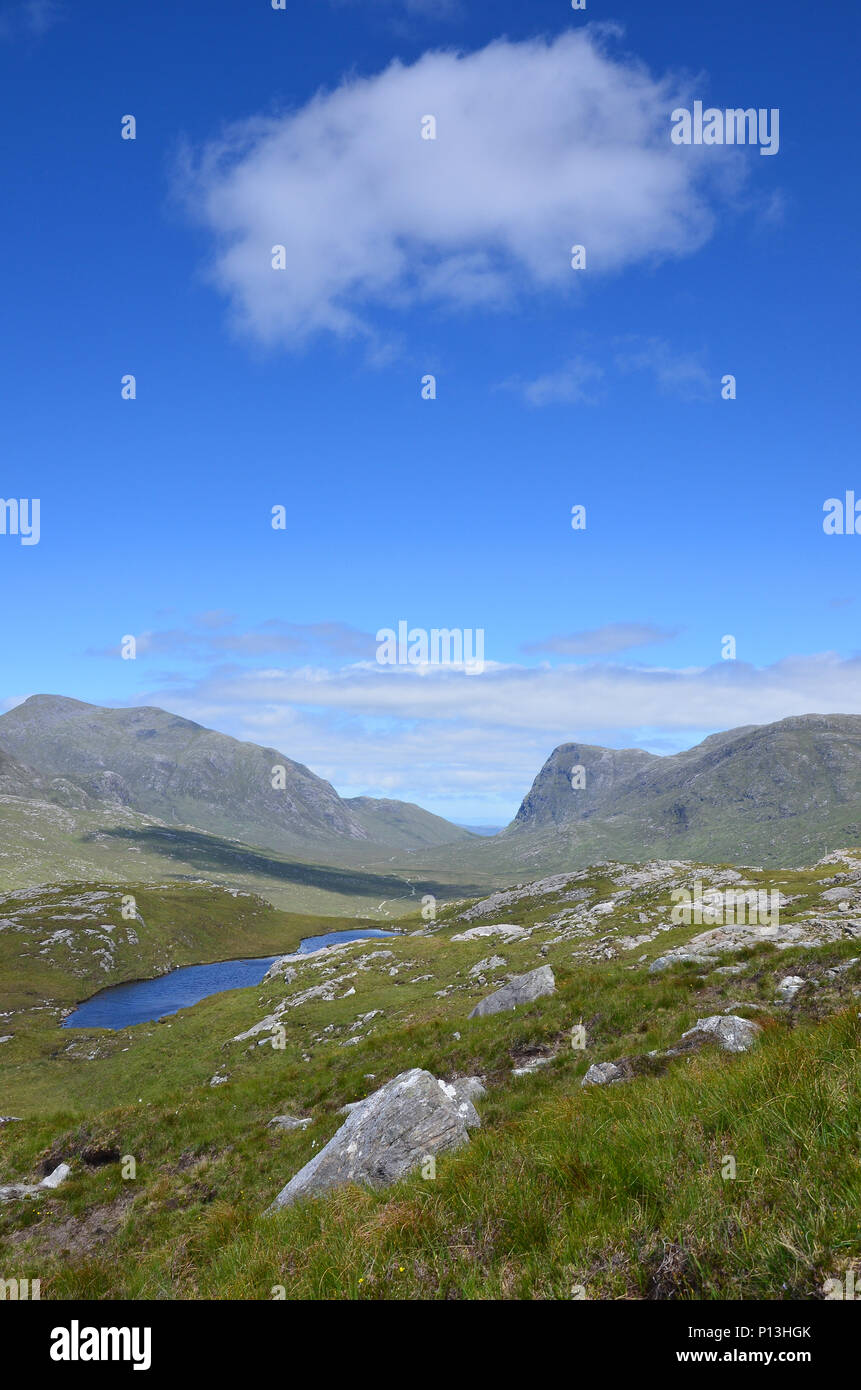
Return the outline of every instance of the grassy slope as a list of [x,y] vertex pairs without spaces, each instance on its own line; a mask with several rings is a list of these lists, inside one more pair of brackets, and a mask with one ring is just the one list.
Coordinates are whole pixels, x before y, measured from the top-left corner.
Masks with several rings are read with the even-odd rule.
[[[774,1006],[776,981],[788,973],[817,971],[859,953],[856,941],[781,952],[766,944],[726,958],[745,967],[733,977],[685,966],[650,976],[647,962],[699,929],[678,927],[635,949],[617,943],[641,930],[640,911],[658,919],[668,898],[666,885],[638,890],[582,941],[557,941],[558,894],[524,900],[484,920],[549,924],[518,944],[449,941],[465,924],[448,908],[434,934],[348,947],[326,968],[351,975],[332,1002],[311,1000],[285,1015],[287,1049],[230,1041],[280,1000],[321,979],[320,966],[305,965],[300,978],[214,997],[166,1022],[113,1033],[86,1030],[78,1057],[46,1059],[40,1036],[3,1046],[38,1049],[3,1071],[8,1085],[0,1110],[35,1117],[0,1131],[2,1179],[31,1177],[38,1159],[72,1158],[76,1176],[48,1202],[0,1209],[0,1238],[7,1277],[40,1277],[44,1296],[268,1298],[279,1283],[290,1298],[569,1297],[572,1284],[584,1284],[589,1297],[814,1297],[824,1278],[861,1256],[861,1119],[857,964],[828,989],[801,993],[788,1011]],[[381,1194],[352,1189],[265,1219],[261,1212],[281,1186],[339,1127],[338,1108],[413,1065],[443,1076],[478,1073],[488,1078],[488,1096],[478,1104],[484,1125],[464,1151],[440,1158],[434,1183],[415,1175]],[[738,1002],[767,1027],[763,1042],[743,1058],[704,1052],[621,1087],[583,1092],[578,1082],[589,1063],[665,1047],[696,1019]],[[557,974],[558,994],[512,1013],[468,1022],[469,1008],[491,988],[469,978],[469,967],[496,951],[514,972],[547,960]],[[788,919],[815,903],[832,866],[798,874],[746,876],[800,897],[782,914]],[[99,1143],[136,1157],[138,1178],[124,1183],[117,1164],[88,1169],[81,1151]],[[532,1077],[511,1077],[525,1047],[556,1047],[555,1061]],[[311,1115],[309,1130],[285,1135],[266,1130],[272,1114]],[[582,875],[599,900],[614,891],[609,869]],[[587,1027],[588,1052],[571,1049],[569,1031],[581,1019]],[[719,1170],[727,1153],[737,1159],[738,1179],[724,1183]],[[354,962],[381,948],[393,952],[359,971]],[[375,1008],[383,1015],[355,1029],[356,1019]],[[230,1079],[215,1089],[206,1083],[218,1069]]]
[[[669,835],[657,822],[660,811],[671,805],[672,798],[656,798],[653,810],[654,820],[621,816],[603,822],[599,817],[567,826],[512,832],[474,844],[455,844],[445,850],[449,873],[483,875],[498,882],[503,877],[533,878],[586,866],[607,859],[636,863],[648,858],[690,859],[712,864],[731,862],[781,867],[804,867],[832,850],[857,840],[861,829],[856,806],[838,806],[801,815],[761,821],[737,812],[723,818],[717,810],[707,824]],[[429,873],[442,858],[441,850],[424,855]]]
[[73,810],[43,802],[0,796],[0,891],[75,879],[122,884],[205,877],[225,885],[260,894],[280,909],[333,915],[354,913],[392,919],[411,911],[425,893],[444,900],[489,888],[496,879],[479,871],[451,872],[444,863],[431,872],[423,871],[419,857],[366,845],[344,845],[344,863],[339,867],[281,854],[188,828],[170,827],[118,807],[105,812]]

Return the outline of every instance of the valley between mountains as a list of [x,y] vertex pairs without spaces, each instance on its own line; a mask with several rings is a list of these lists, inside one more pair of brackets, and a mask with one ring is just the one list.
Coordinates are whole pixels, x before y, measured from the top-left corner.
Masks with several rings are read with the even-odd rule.
[[[508,829],[484,840],[404,803],[346,800],[302,765],[155,710],[111,710],[37,696],[0,718],[0,1276],[41,1281],[43,1299],[820,1299],[830,1280],[861,1269],[861,848],[861,718],[815,714],[720,735],[675,758],[565,744],[549,757]],[[63,1028],[75,1005],[104,987],[218,959],[277,957],[262,981],[129,1028]],[[319,933],[383,925],[396,934],[299,955],[300,942]],[[279,794],[268,776],[276,762],[288,775]],[[587,770],[583,797],[570,783],[576,765]]]

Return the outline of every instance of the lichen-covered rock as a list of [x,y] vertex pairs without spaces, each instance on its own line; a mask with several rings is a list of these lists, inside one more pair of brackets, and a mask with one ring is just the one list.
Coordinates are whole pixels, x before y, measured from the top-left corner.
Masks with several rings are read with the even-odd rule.
[[683,1040],[696,1041],[716,1041],[722,1049],[731,1052],[744,1052],[753,1046],[762,1030],[758,1024],[735,1015],[724,1016],[716,1015],[697,1020],[695,1027],[685,1032],[682,1036]]
[[476,963],[468,972],[469,976],[473,978],[482,974],[504,967],[507,963],[504,957],[493,955]]
[[596,1063],[590,1067],[582,1079],[581,1086],[602,1085],[611,1084],[623,1080],[623,1073],[617,1065],[611,1062]]
[[546,965],[525,974],[515,977],[500,989],[479,1002],[471,1012],[469,1018],[482,1017],[513,1009],[522,1004],[528,1003],[555,992],[555,978],[551,967]]
[[377,1188],[388,1186],[421,1164],[426,1158],[468,1143],[468,1129],[481,1124],[463,1083],[447,1083],[418,1068],[402,1073],[354,1107],[343,1125],[324,1148],[302,1168],[280,1192],[268,1212],[288,1206],[300,1198],[315,1195],[351,1182]]
[[521,939],[527,934],[524,928],[511,924],[497,924],[473,927],[451,937],[451,942],[460,942],[499,936],[508,941],[515,941]]
[[777,992],[785,1001],[789,1002],[804,986],[806,982],[804,978],[799,976],[791,975],[781,979],[777,986]]
[[714,957],[705,956],[701,954],[681,949],[657,958],[649,965],[649,973],[659,973],[679,963],[694,963],[706,965],[713,963]]
[[472,1076],[457,1079],[450,1083],[454,1090],[458,1103],[465,1100],[470,1102],[486,1096],[486,1089],[481,1078],[476,1076]]

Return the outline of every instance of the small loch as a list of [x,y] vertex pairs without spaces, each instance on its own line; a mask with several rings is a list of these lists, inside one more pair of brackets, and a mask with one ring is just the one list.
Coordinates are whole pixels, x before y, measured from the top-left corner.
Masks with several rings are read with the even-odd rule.
[[[216,993],[253,986],[260,983],[269,968],[284,952],[274,956],[236,959],[208,964],[181,967],[155,979],[135,981],[106,988],[82,1003],[61,1025],[65,1028],[97,1028],[120,1029],[174,1014]],[[303,939],[295,953],[308,954],[324,948],[372,938],[390,938],[398,933],[366,928],[361,930],[329,933]]]

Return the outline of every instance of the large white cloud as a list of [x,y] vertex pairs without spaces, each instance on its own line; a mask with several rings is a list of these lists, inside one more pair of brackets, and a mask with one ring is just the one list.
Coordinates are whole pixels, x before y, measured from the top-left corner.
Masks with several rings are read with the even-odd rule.
[[290,705],[342,711],[366,717],[411,720],[467,721],[499,728],[540,730],[569,739],[581,738],[583,729],[610,731],[642,727],[666,729],[728,728],[740,724],[763,723],[800,713],[821,712],[861,713],[861,661],[828,654],[789,658],[762,669],[731,661],[705,668],[676,669],[615,664],[599,664],[530,668],[489,664],[480,676],[441,666],[383,668],[369,664],[333,670],[309,668],[221,671],[196,687],[201,695],[239,705]]
[[[429,52],[410,67],[396,61],[376,76],[351,78],[285,115],[249,119],[187,157],[179,185],[193,213],[213,235],[212,278],[229,298],[240,326],[261,341],[297,345],[316,333],[379,335],[377,312],[431,303],[447,306],[500,305],[527,288],[575,293],[581,271],[570,269],[570,246],[587,246],[589,276],[655,258],[689,255],[708,238],[714,221],[704,181],[738,160],[738,151],[679,149],[669,141],[669,113],[684,97],[674,79],[653,77],[641,64],[609,52],[609,32],[595,25],[565,33],[554,40],[497,41],[477,53]],[[428,114],[437,120],[437,140],[422,140],[419,123]],[[286,269],[272,269],[271,249],[286,246]]]
[[333,781],[339,790],[406,797],[453,816],[462,802],[464,817],[497,819],[513,813],[544,759],[562,741],[596,741],[614,746],[635,744],[672,751],[692,745],[708,732],[808,713],[861,713],[861,661],[824,653],[790,658],[762,668],[727,661],[708,668],[673,669],[605,663],[534,668],[490,665],[479,677],[441,668],[352,666],[336,671],[318,669],[218,670],[200,680],[142,693],[139,703],[158,704],[239,737],[274,745]]

